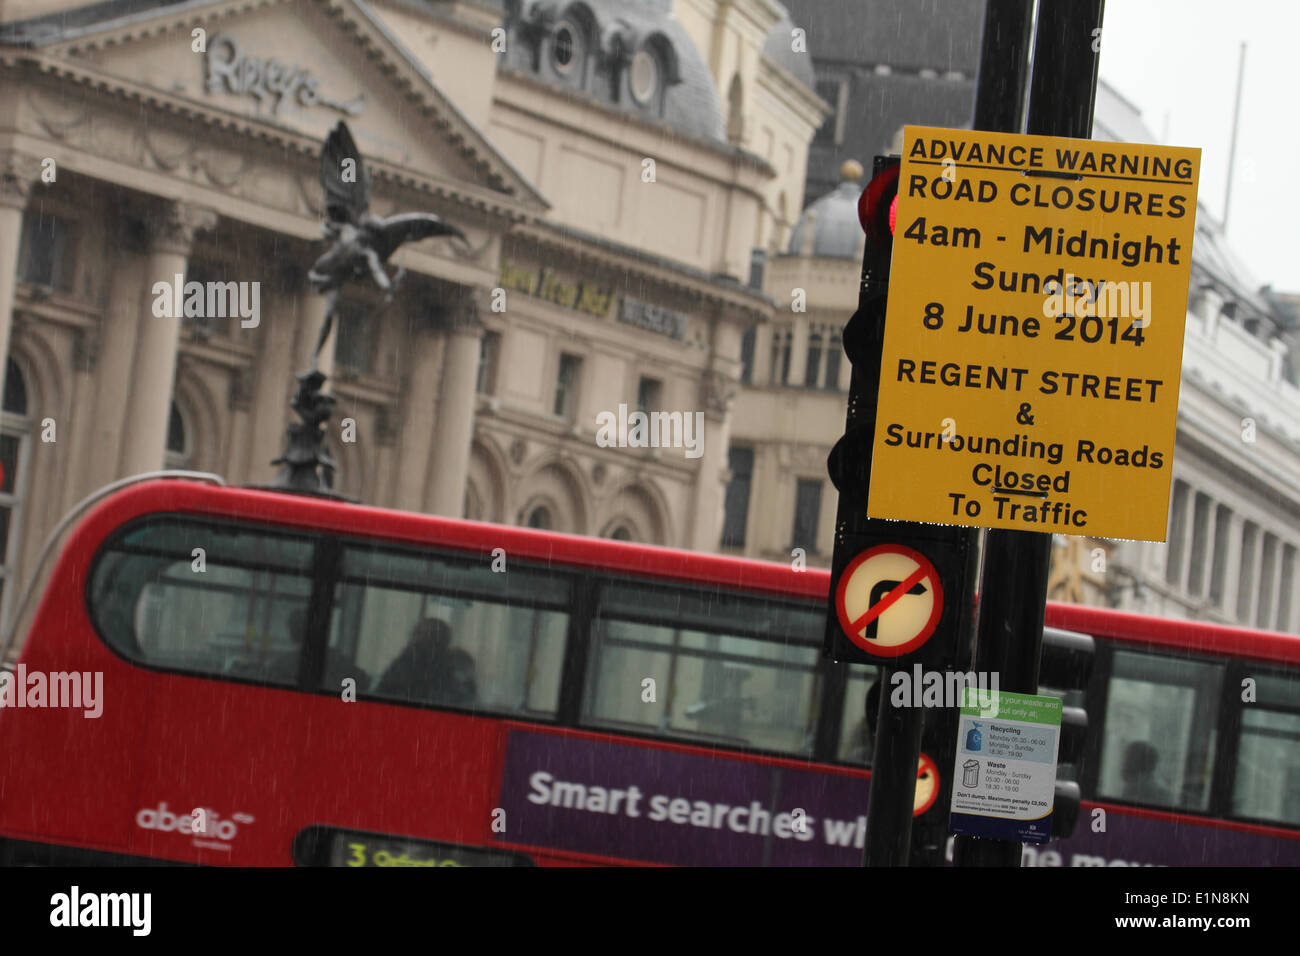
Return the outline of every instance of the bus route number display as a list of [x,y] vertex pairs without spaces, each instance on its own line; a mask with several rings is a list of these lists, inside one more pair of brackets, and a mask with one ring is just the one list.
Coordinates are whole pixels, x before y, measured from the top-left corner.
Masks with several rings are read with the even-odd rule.
[[295,838],[293,850],[295,862],[301,866],[348,867],[454,867],[491,867],[532,866],[532,861],[523,854],[494,848],[486,848],[377,833],[312,825]]
[[1201,150],[909,126],[905,129],[867,512],[870,517],[960,525],[1161,541],[1165,540]]

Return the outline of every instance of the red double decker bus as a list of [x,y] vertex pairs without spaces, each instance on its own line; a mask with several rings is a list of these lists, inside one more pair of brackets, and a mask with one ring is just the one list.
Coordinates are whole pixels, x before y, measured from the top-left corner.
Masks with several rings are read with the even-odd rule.
[[[861,865],[871,748],[862,708],[875,668],[831,664],[820,652],[829,574],[752,561],[396,512],[317,498],[158,479],[119,491],[99,503],[68,535],[13,669],[0,682],[0,862],[389,866],[574,864]],[[1094,727],[1078,776],[1087,799],[1076,836],[1027,852],[1026,861],[1043,865],[1300,864],[1300,637],[1049,604],[1046,624],[1094,635],[1098,655],[1085,701]],[[1104,831],[1089,824],[1105,809]]]

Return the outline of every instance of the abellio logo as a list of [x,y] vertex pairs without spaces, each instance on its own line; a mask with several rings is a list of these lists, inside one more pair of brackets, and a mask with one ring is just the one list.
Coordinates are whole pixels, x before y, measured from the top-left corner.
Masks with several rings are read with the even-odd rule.
[[[209,808],[198,808],[188,814],[177,814],[170,812],[165,801],[160,803],[156,809],[142,808],[136,815],[136,823],[139,828],[192,834],[198,837],[215,838],[226,843],[233,840],[238,832],[237,823],[250,823],[254,821],[253,816],[240,812],[233,813],[230,819],[222,819],[217,812]],[[212,843],[195,839],[195,845],[229,849],[224,843]]]

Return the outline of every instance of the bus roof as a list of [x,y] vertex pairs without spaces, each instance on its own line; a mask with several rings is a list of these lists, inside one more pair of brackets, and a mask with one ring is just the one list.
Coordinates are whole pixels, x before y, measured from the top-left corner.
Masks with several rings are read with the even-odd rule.
[[[215,486],[187,480],[161,479],[129,487],[106,498],[80,524],[70,538],[55,574],[72,570],[63,566],[70,556],[80,555],[83,574],[87,558],[118,528],[135,519],[156,513],[179,512],[410,544],[463,549],[489,555],[499,547],[507,556],[572,567],[611,570],[668,580],[737,588],[803,599],[826,599],[831,578],[827,569],[811,568],[798,573],[790,565],[605,539],[391,510],[322,497],[255,488]],[[1160,618],[1087,606],[1047,602],[1046,625],[1132,643],[1189,650],[1216,655],[1295,663],[1300,660],[1300,636],[1180,619]]]

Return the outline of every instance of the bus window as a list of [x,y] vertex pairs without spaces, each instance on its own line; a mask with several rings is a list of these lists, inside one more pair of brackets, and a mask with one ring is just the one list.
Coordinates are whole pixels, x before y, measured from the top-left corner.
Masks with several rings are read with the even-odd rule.
[[1300,825],[1300,675],[1256,675],[1256,701],[1243,704],[1242,722],[1232,806],[1234,816]]
[[1103,746],[1098,787],[1100,797],[1163,807],[1204,811],[1208,806],[1216,746],[1217,722],[1223,666],[1143,653],[1117,650],[1114,654],[1103,733]]
[[355,546],[345,548],[332,619],[328,655],[352,661],[371,678],[369,686],[357,688],[376,696],[405,701],[546,717],[556,713],[569,616],[570,584],[563,578],[513,563],[507,572],[492,572],[490,559],[464,560]]
[[[822,613],[759,598],[631,584],[604,584],[593,635],[584,717],[589,724],[700,741],[804,755],[811,752],[819,685],[819,639]],[[765,636],[746,634],[752,628]]]
[[880,679],[881,667],[850,663],[847,667],[847,677],[842,717],[838,759],[845,762],[866,766],[871,764],[874,752],[874,737],[870,732],[865,710],[866,696],[872,685]]
[[132,527],[109,544],[98,556],[91,582],[90,615],[100,633],[111,646],[130,659],[164,668],[290,684],[297,681],[301,634],[295,634],[292,623],[303,618],[311,589],[312,542],[308,539],[229,525],[217,525],[171,516]]

